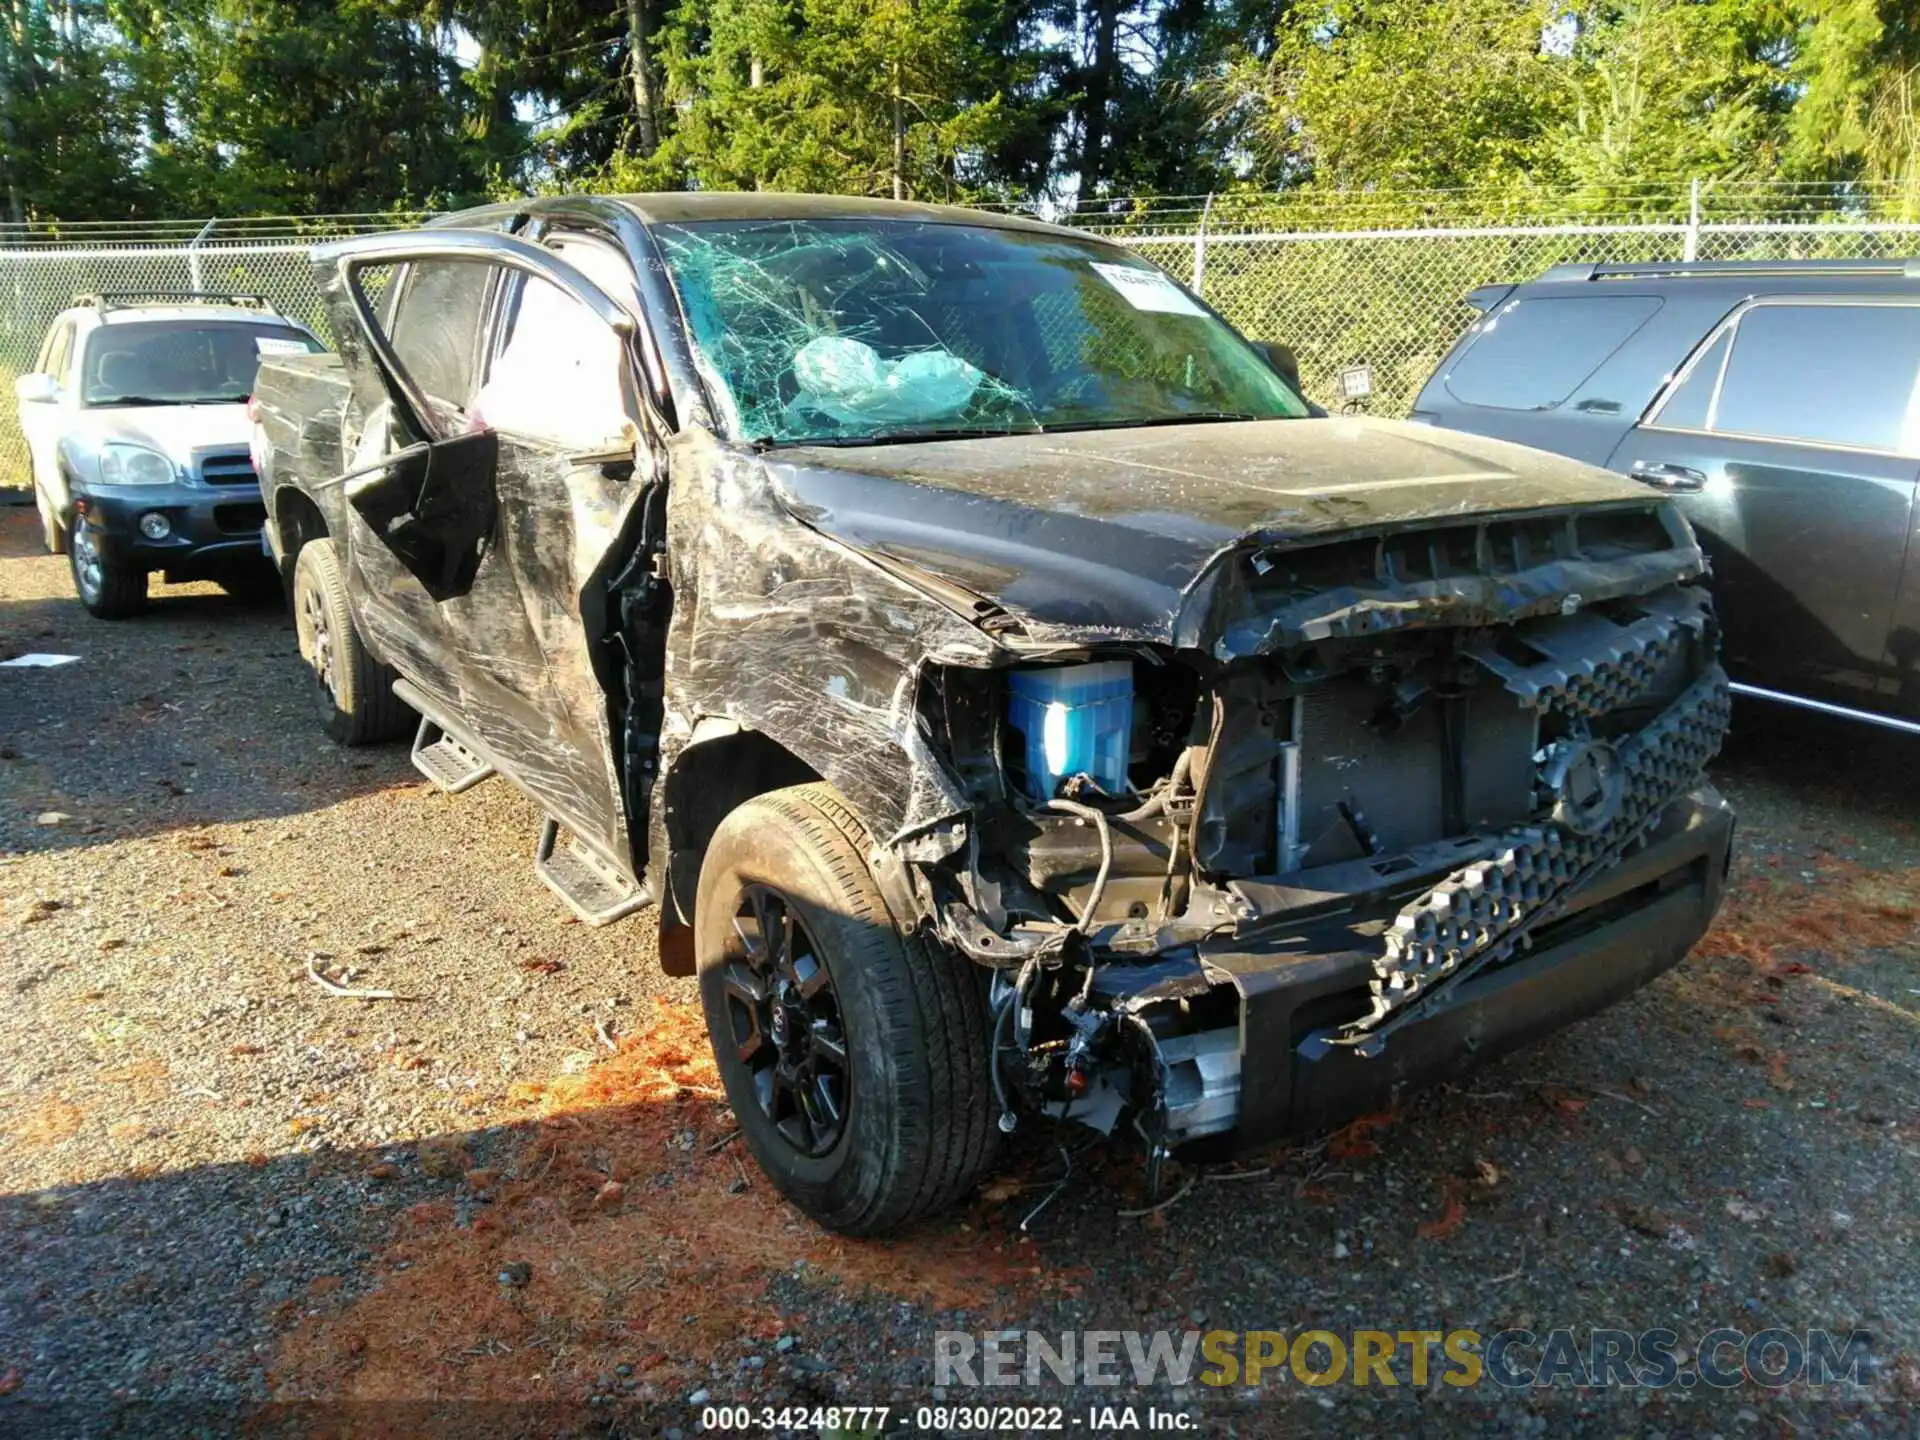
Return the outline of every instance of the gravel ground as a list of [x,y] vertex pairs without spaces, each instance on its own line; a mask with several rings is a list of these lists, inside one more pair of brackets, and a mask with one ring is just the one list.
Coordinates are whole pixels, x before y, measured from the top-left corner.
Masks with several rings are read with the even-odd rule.
[[[1722,925],[1686,965],[1621,1005],[1481,1075],[1339,1135],[1194,1180],[1176,1204],[1142,1218],[1137,1166],[1092,1152],[1024,1234],[1018,1228],[1059,1169],[1050,1136],[1027,1136],[971,1208],[886,1247],[830,1243],[762,1193],[686,1040],[688,990],[656,974],[649,914],[600,932],[572,923],[531,871],[536,813],[506,784],[445,798],[419,780],[401,747],[342,753],[317,734],[285,615],[241,606],[209,586],[159,587],[148,615],[112,626],[85,617],[27,509],[0,507],[0,656],[48,650],[81,657],[62,670],[0,670],[0,1226],[0,1431],[81,1428],[72,1407],[157,1402],[116,1416],[120,1432],[171,1433],[252,1400],[361,1400],[360,1429],[552,1432],[574,1425],[634,1434],[696,1428],[688,1397],[748,1405],[1063,1400],[1083,1434],[1107,1429],[1085,1404],[1158,1402],[1217,1432],[1908,1433],[1920,1370],[1920,1109],[1916,1109],[1920,868],[1911,741],[1747,709],[1719,776],[1741,812],[1739,893]],[[1711,1328],[1868,1331],[1870,1407],[1760,1387],[1582,1392],[1278,1386],[1254,1402],[1207,1390],[932,1390],[933,1332],[947,1329],[1546,1330],[1559,1326],[1671,1327],[1684,1351]],[[329,996],[310,971],[408,998],[366,1002]],[[534,1403],[538,1410],[397,1409],[399,1400]]]

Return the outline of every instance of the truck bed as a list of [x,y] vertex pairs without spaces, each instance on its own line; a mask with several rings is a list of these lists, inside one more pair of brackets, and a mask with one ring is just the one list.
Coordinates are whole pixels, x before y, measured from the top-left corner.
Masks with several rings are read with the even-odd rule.
[[261,479],[272,508],[271,490],[289,484],[305,489],[339,475],[346,467],[343,440],[344,425],[354,408],[351,380],[341,357],[333,353],[263,357],[255,384],[254,403],[265,441]]

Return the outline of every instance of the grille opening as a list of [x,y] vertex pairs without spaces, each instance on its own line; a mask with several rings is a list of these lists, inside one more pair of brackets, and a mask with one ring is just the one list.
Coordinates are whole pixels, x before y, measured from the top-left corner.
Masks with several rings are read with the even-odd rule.
[[1383,569],[1390,578],[1402,582],[1415,582],[1480,573],[1478,528],[1454,526],[1390,537],[1383,545]]
[[1262,595],[1282,598],[1305,597],[1338,588],[1368,585],[1378,577],[1379,543],[1370,538],[1284,550],[1268,550],[1257,553],[1253,559],[1257,587]]
[[1500,626],[1493,631],[1493,646],[1495,653],[1503,659],[1520,666],[1531,667],[1550,658],[1546,652],[1531,644],[1510,626]]
[[1650,510],[1629,510],[1583,514],[1576,519],[1580,550],[1590,559],[1604,560],[1634,554],[1656,553],[1673,547],[1673,542],[1659,516]]
[[215,485],[257,485],[257,477],[250,455],[243,451],[230,454],[203,455],[198,464],[199,475],[203,482]]
[[1513,573],[1565,558],[1571,549],[1570,539],[1564,519],[1497,522],[1489,525],[1486,532],[1494,573]]

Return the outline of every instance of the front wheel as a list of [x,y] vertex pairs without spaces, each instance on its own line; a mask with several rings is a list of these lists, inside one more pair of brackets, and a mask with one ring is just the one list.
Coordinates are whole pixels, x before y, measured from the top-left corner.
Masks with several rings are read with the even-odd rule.
[[345,579],[331,539],[314,539],[300,549],[294,571],[293,605],[299,651],[311,674],[313,702],[325,732],[340,745],[357,746],[401,737],[417,720],[392,689],[396,673],[371,655],[356,632],[348,604]]
[[68,551],[76,592],[84,608],[96,618],[114,620],[128,618],[144,610],[148,592],[148,576],[144,569],[110,561],[103,553],[89,525],[82,519],[74,524],[69,534]]
[[872,843],[837,791],[821,783],[763,794],[732,811],[713,835],[699,878],[695,926],[702,1003],[723,1084],[748,1147],[774,1186],[823,1226],[851,1235],[880,1234],[953,1203],[971,1187],[990,1160],[996,1136],[988,1063],[988,1023],[982,972],[950,951],[897,930],[865,860]]

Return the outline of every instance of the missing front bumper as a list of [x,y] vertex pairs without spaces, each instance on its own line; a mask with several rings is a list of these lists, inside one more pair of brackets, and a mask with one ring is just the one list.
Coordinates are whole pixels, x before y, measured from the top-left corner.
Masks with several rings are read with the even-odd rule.
[[[1553,924],[1535,934],[1532,947],[1427,999],[1372,1050],[1339,1043],[1341,1028],[1366,1009],[1377,948],[1319,944],[1339,928],[1284,934],[1257,945],[1205,948],[1194,960],[1214,991],[1231,986],[1238,1026],[1156,1038],[1157,1095],[1144,1127],[1156,1144],[1172,1147],[1214,1135],[1242,1146],[1314,1131],[1395,1102],[1403,1092],[1455,1077],[1605,1007],[1675,965],[1708,928],[1721,900],[1733,829],[1732,809],[1708,786],[1673,804],[1646,842],[1579,890]],[[1156,1006],[1191,1004],[1191,998],[1157,1000],[1146,990],[1111,999],[1151,1024]],[[1349,936],[1365,927],[1341,921]]]

